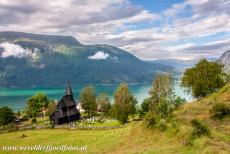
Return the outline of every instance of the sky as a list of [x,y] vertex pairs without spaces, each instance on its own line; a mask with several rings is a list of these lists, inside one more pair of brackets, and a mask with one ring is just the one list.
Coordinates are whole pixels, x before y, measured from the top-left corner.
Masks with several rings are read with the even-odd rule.
[[141,59],[145,60],[168,59],[193,60],[203,58],[218,58],[224,52],[230,49],[230,0],[0,0],[0,31],[16,31],[42,34],[61,35],[69,35],[74,37],[84,44],[108,44],[116,46],[126,50]]

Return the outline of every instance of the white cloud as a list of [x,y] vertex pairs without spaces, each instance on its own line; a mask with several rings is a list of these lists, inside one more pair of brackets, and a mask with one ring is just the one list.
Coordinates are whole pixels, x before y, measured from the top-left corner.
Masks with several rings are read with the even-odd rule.
[[19,58],[21,58],[31,54],[32,53],[28,50],[23,48],[19,45],[13,44],[6,42],[0,44],[0,48],[4,49],[3,50],[0,55],[1,55],[2,58],[10,57],[11,56]]
[[[211,36],[221,32],[230,33],[230,0],[185,0],[181,3],[175,4],[169,8],[157,14],[149,11],[142,7],[133,4],[128,0],[115,0],[111,1],[107,0],[82,0],[48,0],[44,1],[30,0],[0,0],[0,31],[4,31],[8,30],[50,34],[72,35],[79,39],[82,43],[89,44],[109,44],[117,46],[127,50],[140,58],[144,59],[165,58],[165,56],[179,58],[195,58],[194,54],[182,53],[182,48],[183,40],[191,39],[207,36]],[[216,46],[210,50],[214,54],[220,53],[219,50],[223,50],[229,46],[223,45],[225,47]],[[164,45],[171,41],[181,41],[181,44],[172,46]],[[203,56],[206,49],[200,48],[199,52]],[[160,22],[160,26],[154,25],[154,21]],[[188,47],[183,46],[183,50],[192,45],[187,43]],[[192,46],[189,52],[196,49]],[[199,46],[199,44],[194,44],[194,46]],[[139,23],[142,26],[138,27]]]
[[104,52],[105,51],[98,51],[93,55],[88,57],[88,59],[95,60],[104,60],[108,58],[109,56],[109,54]]

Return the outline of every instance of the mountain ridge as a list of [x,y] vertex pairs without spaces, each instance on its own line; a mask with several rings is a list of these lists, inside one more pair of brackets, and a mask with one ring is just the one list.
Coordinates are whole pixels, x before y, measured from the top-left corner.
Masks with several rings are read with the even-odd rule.
[[154,74],[160,71],[167,72],[172,70],[173,68],[169,66],[165,66],[161,64],[154,64],[143,61],[126,51],[110,45],[86,45],[82,44],[76,39],[74,37],[54,35],[45,35],[17,32],[0,32],[0,87],[27,87],[36,86],[43,87],[62,86],[69,80],[74,84],[116,84],[121,82],[134,83],[146,83],[152,81]]
[[224,52],[217,61],[224,65],[224,68],[227,73],[230,73],[230,50],[228,50]]

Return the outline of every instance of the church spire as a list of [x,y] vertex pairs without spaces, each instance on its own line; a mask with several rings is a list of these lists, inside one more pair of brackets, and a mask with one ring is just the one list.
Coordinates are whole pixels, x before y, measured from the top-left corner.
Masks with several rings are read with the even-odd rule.
[[70,83],[70,81],[68,81],[68,84],[66,88],[65,94],[66,96],[70,96],[73,95],[72,89]]

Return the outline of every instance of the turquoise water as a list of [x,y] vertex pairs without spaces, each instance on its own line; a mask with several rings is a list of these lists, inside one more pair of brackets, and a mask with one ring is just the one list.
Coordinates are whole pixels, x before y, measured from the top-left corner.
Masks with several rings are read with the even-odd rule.
[[[15,111],[24,110],[26,103],[27,99],[35,94],[40,92],[44,93],[51,99],[59,100],[63,96],[65,91],[65,87],[60,87],[62,88],[34,88],[26,89],[6,88],[0,88],[0,106],[9,106]],[[131,92],[137,99],[140,104],[144,99],[148,97],[148,92],[151,88],[151,84],[138,84],[134,85],[129,85],[129,88]],[[94,85],[95,90],[97,94],[101,93],[102,92],[106,92],[109,96],[111,101],[113,101],[113,95],[118,85]],[[189,101],[192,100],[192,97],[186,93],[184,91],[179,85],[180,84],[175,84],[175,90],[176,94],[184,98]],[[75,99],[78,100],[80,92],[84,86],[85,85],[77,85],[73,86],[73,91]]]

